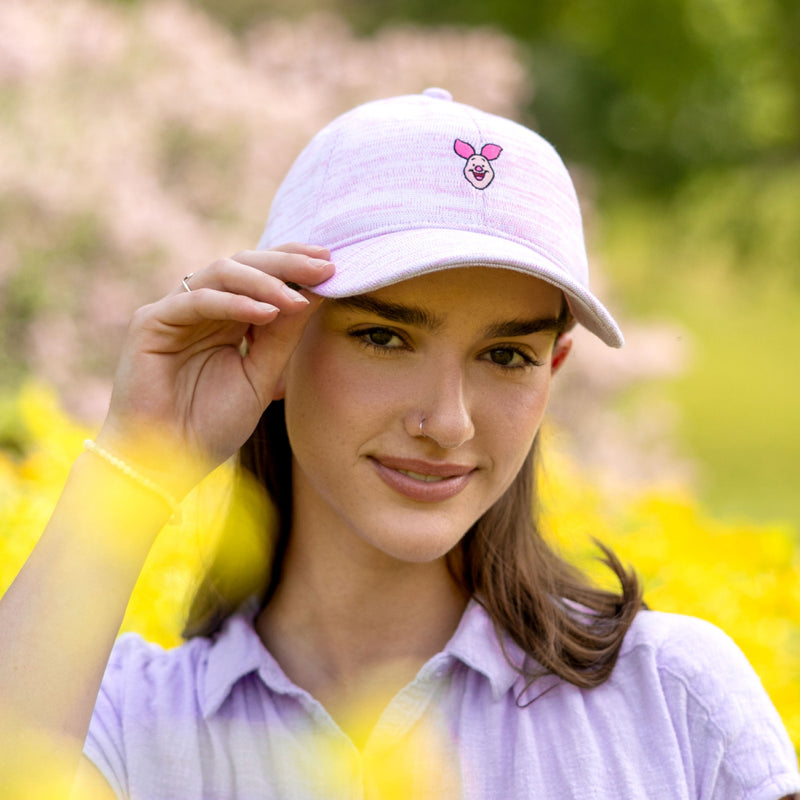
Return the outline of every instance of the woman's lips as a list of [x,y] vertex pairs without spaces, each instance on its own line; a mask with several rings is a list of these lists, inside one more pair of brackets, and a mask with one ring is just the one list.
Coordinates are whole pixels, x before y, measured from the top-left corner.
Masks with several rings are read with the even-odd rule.
[[401,494],[412,499],[424,502],[438,502],[451,498],[463,490],[471,479],[474,467],[458,464],[389,457],[371,457],[370,460],[380,478],[391,488]]

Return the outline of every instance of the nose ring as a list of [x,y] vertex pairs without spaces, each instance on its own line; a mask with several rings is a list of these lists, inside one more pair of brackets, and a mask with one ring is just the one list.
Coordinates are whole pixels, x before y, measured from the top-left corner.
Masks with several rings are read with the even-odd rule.
[[423,430],[423,426],[427,419],[423,416],[420,420],[419,427],[419,432],[421,436],[425,437],[426,435]]

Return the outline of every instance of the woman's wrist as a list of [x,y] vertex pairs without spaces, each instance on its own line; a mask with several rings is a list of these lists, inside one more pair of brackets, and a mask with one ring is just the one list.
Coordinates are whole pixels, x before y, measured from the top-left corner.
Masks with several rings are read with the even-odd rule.
[[88,452],[93,454],[117,470],[130,481],[151,494],[161,499],[168,508],[171,515],[170,520],[179,522],[179,502],[174,495],[153,480],[142,473],[133,465],[111,452],[101,447],[91,439],[86,439],[84,443],[84,449]]
[[130,482],[137,483],[162,501],[173,513],[182,500],[213,468],[208,458],[200,452],[193,452],[183,441],[155,426],[137,425],[134,430],[122,431],[107,420],[92,444],[87,447],[93,457],[101,459],[125,476]]
[[74,462],[47,529],[46,535],[64,537],[88,558],[100,559],[109,568],[121,560],[138,570],[157,535],[172,519],[172,511],[162,498],[96,454],[84,450]]

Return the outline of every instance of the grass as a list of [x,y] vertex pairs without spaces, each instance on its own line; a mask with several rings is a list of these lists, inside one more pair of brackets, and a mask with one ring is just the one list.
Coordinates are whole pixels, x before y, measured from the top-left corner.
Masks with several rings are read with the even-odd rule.
[[800,459],[800,366],[796,353],[800,340],[800,288],[796,276],[767,264],[734,262],[724,249],[685,239],[668,218],[654,222],[653,209],[618,205],[609,216],[602,235],[602,253],[627,313],[636,318],[672,319],[688,329],[691,342],[691,360],[683,374],[660,387],[679,406],[681,444],[698,463],[700,480],[697,490],[703,503],[721,516],[800,521],[800,493],[797,489]]

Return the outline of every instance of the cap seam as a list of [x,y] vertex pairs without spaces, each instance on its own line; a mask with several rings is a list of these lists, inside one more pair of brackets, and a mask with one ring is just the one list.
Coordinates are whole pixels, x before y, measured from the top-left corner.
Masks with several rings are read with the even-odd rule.
[[[487,143],[483,141],[483,130],[478,121],[475,114],[471,111],[468,111],[467,114],[472,122],[478,138],[478,140],[475,145],[475,152],[480,153],[483,145]],[[488,198],[484,190],[489,188],[488,186],[481,190],[481,194],[482,218],[485,224],[488,217],[488,210],[487,206],[488,202]]]

